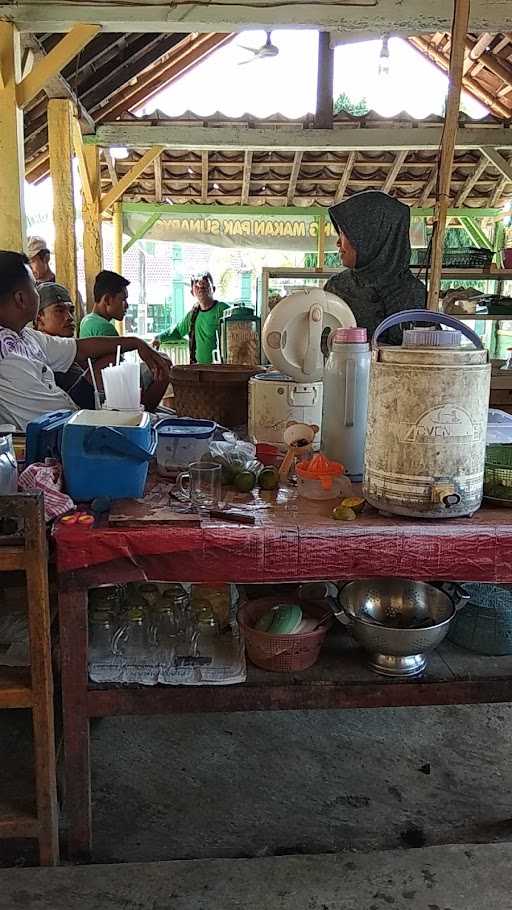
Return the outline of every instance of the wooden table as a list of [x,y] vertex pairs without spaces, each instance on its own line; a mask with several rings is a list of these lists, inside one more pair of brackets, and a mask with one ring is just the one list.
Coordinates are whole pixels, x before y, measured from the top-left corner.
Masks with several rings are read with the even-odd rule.
[[69,829],[68,853],[74,858],[88,858],[91,846],[91,808],[89,718],[126,714],[150,714],[268,710],[414,706],[512,701],[512,658],[481,658],[445,644],[433,655],[427,673],[419,679],[397,681],[373,675],[365,666],[364,656],[341,629],[331,635],[319,663],[309,671],[298,674],[265,673],[250,666],[245,684],[221,687],[172,687],[98,686],[88,682],[87,651],[87,591],[92,586],[136,580],[188,581],[198,583],[264,583],[326,579],[335,580],[372,576],[498,582],[512,582],[512,512],[482,508],[471,520],[417,521],[381,517],[372,511],[353,523],[335,523],[330,516],[330,505],[298,502],[294,491],[283,491],[276,500],[254,497],[257,521],[253,528],[209,522],[199,529],[172,529],[159,527],[126,530],[58,528],[54,534],[59,578],[59,612],[62,664],[66,813]]

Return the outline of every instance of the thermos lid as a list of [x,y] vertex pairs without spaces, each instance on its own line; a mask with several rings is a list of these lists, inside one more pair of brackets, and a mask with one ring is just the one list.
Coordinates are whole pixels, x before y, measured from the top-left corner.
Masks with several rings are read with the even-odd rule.
[[335,330],[332,335],[332,343],[341,344],[367,343],[367,328],[349,327],[347,328],[340,328]]
[[402,347],[412,348],[423,347],[450,348],[459,347],[462,342],[462,335],[460,331],[440,330],[429,328],[424,329],[412,329],[404,330]]

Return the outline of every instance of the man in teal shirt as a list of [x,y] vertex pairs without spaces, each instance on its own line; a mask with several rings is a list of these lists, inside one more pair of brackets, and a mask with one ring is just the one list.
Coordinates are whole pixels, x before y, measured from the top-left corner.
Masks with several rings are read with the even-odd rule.
[[171,330],[156,337],[153,343],[155,348],[159,348],[161,343],[171,343],[189,337],[190,363],[210,364],[213,360],[213,353],[217,348],[218,342],[217,335],[221,318],[228,305],[214,299],[215,288],[211,274],[207,272],[191,279],[191,291],[197,302],[191,311]]

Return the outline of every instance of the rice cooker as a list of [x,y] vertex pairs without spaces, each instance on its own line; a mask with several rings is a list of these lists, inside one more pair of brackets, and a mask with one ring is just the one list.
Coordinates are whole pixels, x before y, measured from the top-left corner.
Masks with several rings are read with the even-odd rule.
[[[315,424],[321,428],[324,357],[324,343],[333,329],[354,327],[357,323],[348,305],[337,296],[315,287],[284,297],[272,310],[265,321],[262,334],[262,347],[272,367],[266,372],[255,375],[249,382],[249,438],[256,443],[283,444],[283,434],[288,422]],[[315,444],[320,445],[320,430],[315,439]]]

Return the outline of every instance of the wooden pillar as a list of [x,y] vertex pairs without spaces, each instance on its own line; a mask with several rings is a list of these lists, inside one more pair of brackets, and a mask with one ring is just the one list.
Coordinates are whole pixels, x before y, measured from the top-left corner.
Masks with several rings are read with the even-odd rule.
[[76,222],[72,166],[73,156],[73,103],[66,99],[50,99],[48,103],[48,126],[50,169],[53,191],[53,217],[55,229],[54,251],[56,279],[69,290],[72,300],[77,302],[78,294],[76,248]]
[[332,128],[333,122],[333,82],[334,60],[334,51],[330,46],[330,36],[328,32],[319,32],[317,82],[317,99],[315,123],[317,128]]
[[446,222],[450,199],[450,189],[461,94],[465,53],[465,46],[470,10],[470,0],[454,0],[455,13],[451,45],[448,95],[442,141],[432,243],[432,259],[427,308],[437,311],[439,307],[440,287]]
[[[114,203],[113,210],[113,270],[119,274],[122,274],[123,264],[123,222],[122,201]],[[116,321],[116,328],[120,334],[124,334],[124,323]]]
[[83,242],[86,295],[86,306],[87,312],[91,312],[94,301],[93,290],[96,275],[103,269],[102,227],[100,210],[101,188],[99,158],[99,150],[97,146],[83,146],[83,164],[87,171],[87,175],[89,192],[82,191]]
[[24,175],[23,115],[17,104],[16,95],[16,81],[21,78],[20,47],[20,36],[15,27],[10,23],[3,21],[0,25],[0,57],[3,86],[0,90],[0,192],[2,216],[0,220],[0,249],[16,251],[23,251],[25,244],[24,189]]
[[321,213],[318,218],[317,256],[317,267],[320,271],[324,268],[325,262],[325,214]]

